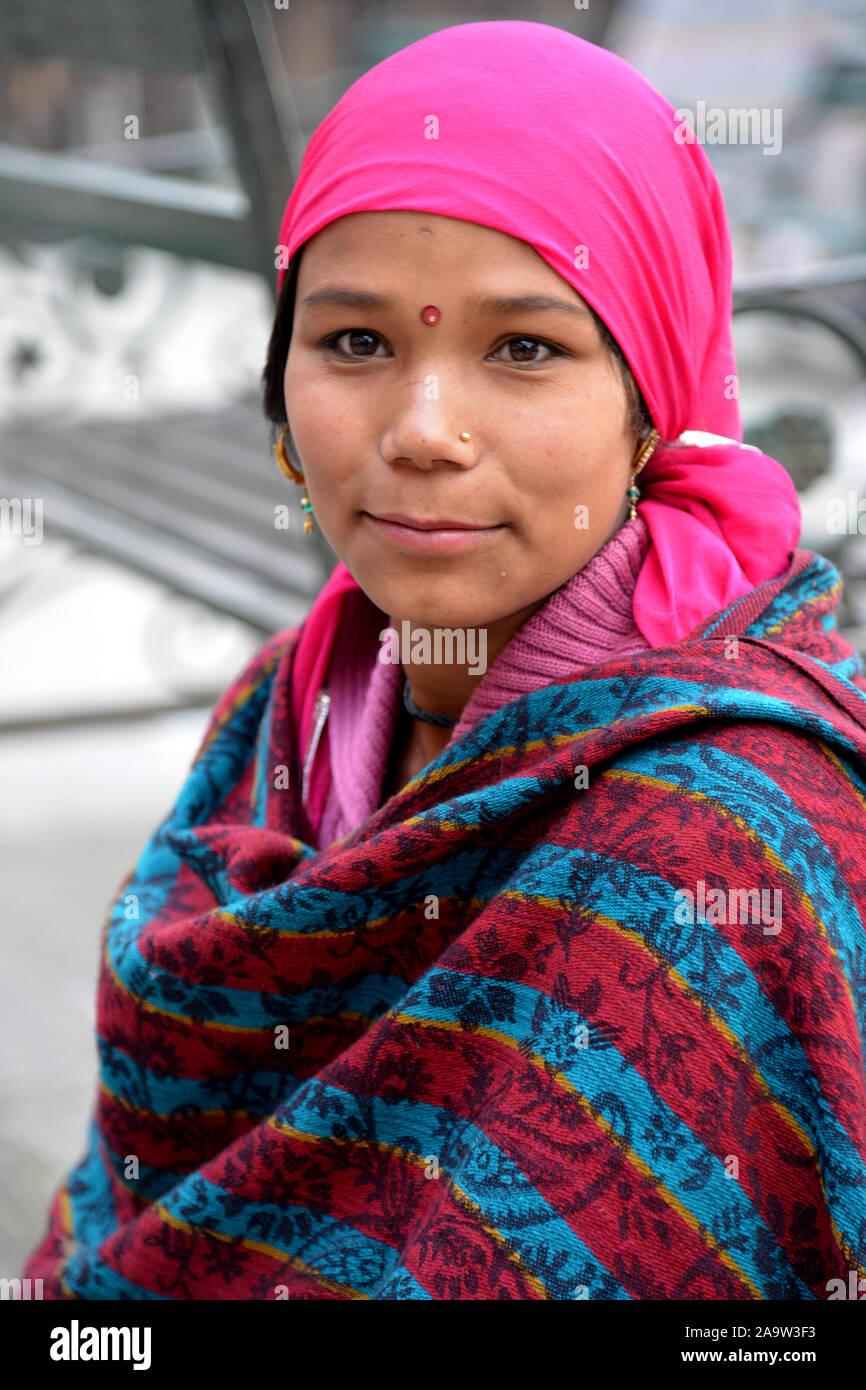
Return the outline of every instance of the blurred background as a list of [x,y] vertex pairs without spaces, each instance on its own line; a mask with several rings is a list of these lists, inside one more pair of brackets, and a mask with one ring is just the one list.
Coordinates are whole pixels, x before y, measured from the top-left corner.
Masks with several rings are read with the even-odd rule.
[[[757,143],[705,144],[724,190],[735,250],[735,332],[745,437],[789,467],[804,505],[803,545],[830,555],[846,579],[839,626],[866,655],[866,541],[857,516],[866,455],[866,10],[861,1],[729,0],[721,7],[680,0],[591,0],[591,4],[317,0],[3,0],[0,19],[0,950],[0,1277],[14,1277],[39,1237],[52,1188],[81,1154],[97,1074],[93,1022],[100,927],[121,878],[177,795],[215,700],[267,634],[301,621],[336,558],[318,533],[304,537],[297,491],[276,471],[258,385],[274,308],[274,253],[282,211],[310,133],[355,78],[381,59],[434,30],[469,20],[532,19],[565,28],[626,57],[681,110],[746,108],[775,113],[776,153]],[[274,506],[289,506],[290,530],[274,529]],[[827,524],[836,499],[844,499],[845,525]]]

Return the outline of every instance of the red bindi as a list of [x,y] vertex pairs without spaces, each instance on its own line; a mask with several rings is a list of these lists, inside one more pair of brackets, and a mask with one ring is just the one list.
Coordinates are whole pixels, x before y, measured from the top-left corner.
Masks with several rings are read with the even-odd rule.
[[438,323],[441,317],[440,312],[436,306],[431,304],[423,307],[421,311],[421,317],[424,322],[431,325]]

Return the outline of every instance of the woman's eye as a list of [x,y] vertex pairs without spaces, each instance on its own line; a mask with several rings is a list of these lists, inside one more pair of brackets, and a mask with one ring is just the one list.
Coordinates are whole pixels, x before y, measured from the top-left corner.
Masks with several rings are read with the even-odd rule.
[[[377,348],[384,345],[378,334],[368,330],[345,330],[340,333],[331,334],[322,345],[347,360],[360,360],[377,356]],[[505,348],[509,349],[509,358],[498,360],[509,360],[515,363],[531,364],[542,363],[554,357],[563,355],[561,350],[541,339],[527,336],[514,336],[502,344],[491,356],[497,357]],[[539,357],[539,351],[548,355]]]
[[509,359],[515,362],[530,363],[543,362],[550,359],[529,355],[540,348],[551,356],[563,355],[559,349],[535,337],[516,336],[501,344],[493,355],[496,356],[504,347],[517,354]]
[[[352,358],[372,357],[375,353],[375,348],[381,343],[381,339],[376,334],[366,330],[346,330],[339,334],[332,335],[325,341],[325,345],[333,349],[340,356]],[[346,342],[347,349],[338,345]]]

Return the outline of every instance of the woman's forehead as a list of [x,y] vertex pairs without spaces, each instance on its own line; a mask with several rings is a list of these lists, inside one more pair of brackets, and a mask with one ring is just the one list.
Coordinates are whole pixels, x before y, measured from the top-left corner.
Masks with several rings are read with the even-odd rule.
[[481,276],[484,280],[513,271],[538,290],[542,284],[572,300],[580,300],[576,292],[528,242],[480,223],[441,215],[405,210],[356,212],[335,219],[312,236],[299,251],[299,273],[306,278],[338,268],[346,275],[356,268],[358,273],[398,273],[438,262],[456,277]]
[[529,243],[500,230],[475,221],[413,210],[374,210],[350,213],[334,219],[312,236],[305,244],[305,253],[314,248],[347,250],[374,247],[386,238],[390,243],[426,241],[430,243],[462,243],[468,246],[483,247],[488,254],[497,247],[501,254],[531,256],[543,260]]

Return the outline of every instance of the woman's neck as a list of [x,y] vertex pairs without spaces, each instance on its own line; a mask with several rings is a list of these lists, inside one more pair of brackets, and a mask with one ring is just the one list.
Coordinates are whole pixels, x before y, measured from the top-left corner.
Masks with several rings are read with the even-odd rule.
[[382,790],[382,799],[386,800],[397,793],[444,750],[448,743],[452,732],[450,728],[435,726],[414,718],[402,707],[392,742]]

